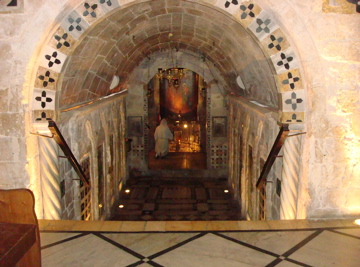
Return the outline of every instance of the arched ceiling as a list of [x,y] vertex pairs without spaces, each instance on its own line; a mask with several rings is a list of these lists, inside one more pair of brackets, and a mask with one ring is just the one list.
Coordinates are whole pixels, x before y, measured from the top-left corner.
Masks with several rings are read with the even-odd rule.
[[[215,69],[221,75],[224,82],[221,86],[227,91],[247,97],[272,107],[277,107],[277,91],[274,76],[275,71],[268,56],[264,54],[256,38],[229,14],[218,8],[201,3],[186,1],[160,1],[148,1],[116,9],[105,15],[90,27],[83,35],[81,41],[74,51],[69,55],[62,77],[61,95],[59,101],[60,108],[70,107],[111,94],[109,87],[114,74],[118,75],[124,84],[137,66],[147,58],[156,57],[156,55],[165,51],[177,51],[194,54],[205,58],[207,65]],[[237,84],[235,79],[240,76],[246,88],[242,90]]]

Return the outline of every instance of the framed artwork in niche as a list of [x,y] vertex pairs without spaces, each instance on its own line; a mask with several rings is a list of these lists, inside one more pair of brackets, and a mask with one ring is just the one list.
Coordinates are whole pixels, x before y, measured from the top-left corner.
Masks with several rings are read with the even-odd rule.
[[212,136],[215,137],[227,137],[227,117],[225,116],[219,116],[217,117],[212,117]]
[[139,137],[143,136],[143,131],[142,116],[129,116],[128,119],[127,123],[128,135],[130,137]]

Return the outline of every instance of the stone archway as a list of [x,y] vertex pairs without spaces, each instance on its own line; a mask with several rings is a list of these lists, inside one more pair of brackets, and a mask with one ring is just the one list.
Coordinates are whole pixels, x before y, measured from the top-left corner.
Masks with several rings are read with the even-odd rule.
[[[76,85],[61,77],[64,69],[72,68],[67,59],[72,56],[73,51],[86,46],[90,42],[87,33],[99,23],[103,23],[104,19],[122,8],[122,1],[112,1],[91,5],[85,1],[69,12],[63,18],[57,29],[50,34],[51,38],[43,48],[35,81],[32,92],[32,115],[33,123],[39,123],[55,117],[56,103],[60,101],[66,106],[68,99],[56,99],[56,92],[61,89],[57,82],[62,79],[62,89],[69,85]],[[276,82],[281,98],[281,122],[288,123],[304,123],[305,117],[305,93],[303,79],[301,73],[300,64],[295,52],[286,36],[271,14],[252,1],[247,1],[237,4],[233,4],[227,1],[217,1],[216,6],[231,14],[248,32],[252,36],[256,39],[263,53],[268,54],[276,74]],[[107,77],[104,81],[104,85],[108,85],[111,81],[112,75],[116,73],[116,66],[119,66],[119,62],[110,62],[113,64],[107,72]],[[113,56],[117,53],[113,51],[109,57]],[[86,83],[78,84],[86,87]],[[81,76],[78,69],[77,74]],[[86,52],[82,55],[86,57]],[[83,78],[91,78],[87,76]]]
[[[47,43],[43,47],[40,57],[38,69],[34,77],[35,82],[31,90],[31,117],[34,128],[42,128],[44,124],[50,118],[56,119],[61,106],[65,107],[78,104],[81,98],[91,102],[94,98],[85,96],[95,92],[87,89],[85,80],[90,80],[89,73],[83,74],[81,69],[75,66],[86,66],[87,65],[71,65],[79,59],[72,58],[76,49],[82,52],[86,59],[86,45],[91,39],[87,34],[91,32],[94,34],[96,27],[120,10],[131,6],[135,2],[111,0],[113,1],[101,1],[95,4],[90,1],[84,1],[73,8],[69,8],[66,13],[51,33]],[[279,121],[285,123],[303,124],[305,120],[306,103],[305,84],[302,74],[300,61],[296,53],[296,49],[291,46],[291,42],[284,33],[287,30],[282,30],[273,17],[270,9],[264,9],[253,1],[247,1],[237,4],[233,4],[228,1],[216,1],[214,8],[231,15],[233,19],[239,22],[248,34],[249,38],[253,38],[258,45],[258,49],[267,56],[270,64],[275,72],[275,81],[282,104],[279,109],[280,116]],[[110,84],[112,75],[117,73],[117,68],[124,59],[120,56],[115,61],[116,48],[105,59],[107,66],[102,65],[94,71],[98,73],[106,68],[106,77],[99,82],[105,87]],[[75,86],[79,85],[82,91],[76,98],[57,98],[64,95],[62,90]],[[185,5],[199,4],[212,7],[205,1],[184,1]],[[96,95],[95,99],[112,93],[106,90]],[[75,67],[73,76],[65,76],[64,70],[68,71]],[[77,74],[84,79],[80,82],[73,79]],[[89,66],[94,63],[96,59],[88,62]],[[235,82],[236,75],[230,75]],[[124,82],[122,87],[126,89],[126,82]],[[93,81],[99,76],[93,75]],[[122,34],[132,35],[131,32]],[[126,74],[122,78],[128,79]],[[225,81],[224,86],[230,84]]]

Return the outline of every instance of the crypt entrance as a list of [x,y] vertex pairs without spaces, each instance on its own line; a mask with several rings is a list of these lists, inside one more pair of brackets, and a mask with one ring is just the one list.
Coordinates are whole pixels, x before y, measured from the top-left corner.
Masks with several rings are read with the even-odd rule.
[[[206,169],[202,173],[202,177],[218,179],[224,177],[242,206],[250,219],[256,218],[258,193],[254,188],[258,176],[278,130],[278,122],[302,123],[304,118],[304,94],[297,60],[287,42],[282,46],[273,44],[267,28],[253,28],[258,20],[251,16],[239,17],[222,11],[219,7],[193,2],[168,3],[167,9],[158,9],[165,1],[146,1],[138,4],[116,7],[111,11],[103,5],[106,16],[100,17],[96,23],[86,25],[89,29],[74,36],[70,48],[58,42],[56,48],[50,43],[39,68],[33,93],[33,110],[34,124],[43,126],[49,118],[55,118],[64,133],[70,140],[75,153],[81,163],[88,162],[91,200],[90,219],[105,219],[109,213],[111,207],[131,176],[150,176],[148,157],[153,148],[153,132],[161,115],[165,113],[179,129],[175,139],[182,141],[172,149],[182,154],[181,149],[191,149],[191,146],[181,147],[187,141],[201,144],[193,150],[206,153]],[[70,168],[63,162],[54,157],[44,157],[43,161],[52,160],[41,165],[42,180],[49,181],[44,187],[44,209],[56,212],[54,218],[72,218],[79,217],[77,197],[78,184],[65,177],[72,177]],[[203,76],[208,84],[203,87],[198,83],[196,119],[187,116],[194,116],[194,112],[186,112],[182,109],[178,121],[179,107],[172,110],[166,106],[161,110],[160,85],[159,79],[152,80],[160,66],[167,69],[178,66]],[[281,188],[280,162],[268,180],[268,200],[275,199],[272,204],[268,201],[269,218],[277,218],[280,200],[275,188]],[[188,128],[194,120],[194,131],[187,133],[179,126],[186,121]],[[55,148],[43,145],[43,151],[54,156]],[[111,81],[115,75],[120,81],[115,88],[111,88]],[[61,172],[48,172],[45,166],[54,166]],[[116,38],[109,38],[111,29],[117,33]],[[263,47],[256,39],[271,43]],[[129,152],[125,139],[132,139]],[[277,41],[286,39],[281,31]],[[58,40],[60,35],[56,32],[52,41]],[[59,79],[55,87],[52,76]],[[154,105],[156,93],[158,98],[158,105]],[[169,54],[176,57],[175,64],[172,59]],[[61,183],[56,189],[51,185]],[[190,13],[188,5],[195,11]],[[195,134],[200,126],[200,134]],[[170,86],[165,82],[164,89]],[[75,202],[70,196],[73,192]],[[54,194],[59,197],[54,201]]]

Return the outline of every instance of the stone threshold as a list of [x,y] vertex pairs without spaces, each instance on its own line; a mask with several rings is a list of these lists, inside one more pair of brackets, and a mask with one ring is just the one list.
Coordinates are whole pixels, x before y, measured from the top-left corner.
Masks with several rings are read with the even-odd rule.
[[43,220],[38,220],[40,231],[48,232],[72,232],[70,231],[79,232],[95,231],[104,232],[195,232],[204,231],[208,232],[215,231],[263,231],[286,230],[304,230],[308,229],[341,228],[353,228],[360,227],[354,223],[354,219],[319,220],[280,220],[258,221],[83,221],[61,220]]

